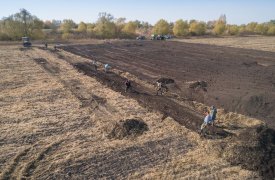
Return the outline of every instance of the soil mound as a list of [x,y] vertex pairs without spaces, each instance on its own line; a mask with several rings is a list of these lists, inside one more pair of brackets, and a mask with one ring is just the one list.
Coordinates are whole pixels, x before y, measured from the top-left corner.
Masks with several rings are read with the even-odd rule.
[[168,84],[172,84],[176,82],[172,79],[168,78],[161,78],[156,81],[159,82],[160,82],[167,85]]
[[188,82],[189,86],[189,88],[194,89],[202,88],[206,88],[207,86],[207,82],[205,81],[191,81],[193,82]]
[[244,168],[249,170],[258,171],[260,172],[264,179],[273,179],[275,176],[275,135],[275,131],[266,127],[260,126],[261,127],[253,128],[246,129],[235,137],[231,138],[231,143],[226,144],[226,146],[222,148],[223,150],[222,156],[233,165],[240,165]]
[[135,137],[143,134],[144,131],[148,131],[148,127],[146,123],[142,120],[138,119],[128,119],[124,120],[126,121],[122,120],[115,124],[111,132],[108,136],[109,138],[120,139],[126,138],[129,137]]

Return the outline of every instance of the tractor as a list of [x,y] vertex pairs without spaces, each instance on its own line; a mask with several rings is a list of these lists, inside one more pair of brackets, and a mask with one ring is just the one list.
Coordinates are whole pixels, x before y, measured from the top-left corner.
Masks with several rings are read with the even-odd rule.
[[25,47],[31,47],[31,43],[29,37],[22,37],[23,45]]

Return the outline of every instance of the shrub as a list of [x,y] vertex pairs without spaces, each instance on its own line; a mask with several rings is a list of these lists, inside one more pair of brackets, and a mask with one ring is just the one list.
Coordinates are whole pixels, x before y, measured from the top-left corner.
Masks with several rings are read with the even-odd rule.
[[169,33],[169,24],[166,20],[162,19],[158,21],[155,25],[153,29],[153,31],[155,34],[164,35]]
[[187,22],[182,20],[181,18],[180,20],[176,21],[174,27],[173,26],[173,31],[174,35],[179,36],[184,36],[188,34],[188,27],[189,29],[188,24]]
[[229,35],[238,35],[239,33],[239,27],[236,25],[228,25],[227,27],[227,31]]
[[80,22],[78,26],[78,27],[77,31],[83,33],[85,33],[87,30],[87,26],[84,22]]
[[265,24],[257,24],[255,28],[256,29],[254,29],[257,34],[262,34],[263,35],[267,34],[268,28],[269,27]]
[[252,23],[248,23],[246,26],[246,29],[245,27],[246,32],[250,32],[251,33],[255,32],[255,27],[256,29],[257,23],[255,22],[250,22]]
[[99,13],[99,17],[96,24],[94,29],[95,35],[99,38],[115,38],[116,36],[116,26],[114,22],[113,21],[114,18],[113,17],[111,14],[103,13]]
[[275,25],[270,25],[272,26],[269,26],[267,33],[269,35],[275,35]]
[[72,29],[75,28],[76,25],[73,20],[69,19],[65,19],[61,25],[61,29],[63,32],[64,33],[68,33],[72,32]]
[[136,33],[137,25],[135,22],[131,21],[127,23],[126,23],[124,27],[122,28],[122,32],[126,33],[127,34],[135,34]]
[[215,24],[213,31],[214,31],[214,34],[218,35],[222,35],[225,31],[226,30],[226,26],[225,22],[221,21],[217,21]]
[[194,21],[190,24],[189,31],[192,35],[204,35],[206,31],[206,24],[204,22],[200,22]]

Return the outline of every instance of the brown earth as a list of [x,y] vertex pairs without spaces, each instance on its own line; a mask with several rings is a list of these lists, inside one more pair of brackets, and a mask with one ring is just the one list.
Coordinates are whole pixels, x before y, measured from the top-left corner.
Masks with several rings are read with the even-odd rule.
[[[205,134],[205,139],[195,133],[202,121],[201,111],[207,106],[181,97],[180,83],[168,83],[170,91],[163,96],[156,96],[153,84],[142,80],[130,74],[113,68],[110,73],[104,73],[101,64],[96,72],[88,59],[65,52],[33,48],[20,50],[19,47],[0,47],[0,82],[1,86],[0,103],[0,179],[100,179],[202,179],[256,179],[262,178],[269,179],[274,177],[274,131],[266,128],[261,121],[219,109],[217,126],[213,128],[208,126],[210,134]],[[114,124],[127,121],[141,119],[149,129],[137,136],[120,139],[108,137]],[[123,84],[126,77],[132,80],[134,88],[131,92],[125,94]],[[206,93],[198,87],[193,93]],[[127,124],[126,133],[128,128],[140,123]],[[200,83],[205,79],[199,79]],[[209,84],[207,81],[207,93]],[[156,80],[163,78],[159,76]]]
[[[142,80],[152,84],[162,77],[174,79],[177,86],[169,90],[180,97],[204,103],[208,105],[215,105],[220,108],[239,113],[264,120],[270,127],[275,128],[274,120],[275,116],[275,53],[271,52],[210,45],[177,42],[141,41],[116,41],[107,43],[84,45],[76,45],[60,47],[63,49],[86,58],[95,59],[103,63],[108,63],[113,67],[133,74]],[[195,91],[187,87],[189,83],[195,81],[207,81],[207,91],[197,90]]]

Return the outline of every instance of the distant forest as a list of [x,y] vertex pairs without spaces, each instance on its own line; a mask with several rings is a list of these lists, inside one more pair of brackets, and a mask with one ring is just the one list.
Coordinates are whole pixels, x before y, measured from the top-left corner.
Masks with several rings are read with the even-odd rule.
[[126,18],[116,18],[110,14],[105,12],[99,14],[97,21],[93,23],[80,22],[79,25],[70,19],[59,20],[43,21],[33,15],[25,9],[21,9],[19,12],[8,17],[5,17],[0,20],[0,40],[20,40],[23,36],[27,36],[33,39],[74,39],[95,38],[99,39],[128,38],[134,38],[139,35],[150,36],[153,34],[160,35],[172,35],[176,37],[197,36],[209,35],[216,36],[227,36],[250,35],[258,35],[275,36],[275,20],[270,20],[269,22],[263,23],[252,22],[247,24],[240,25],[228,24],[226,20],[226,15],[222,15],[216,20],[206,22],[195,20],[186,21],[182,19],[180,19],[175,22],[169,22],[161,18],[156,24],[152,25],[150,23],[137,20],[133,21],[126,21]]

